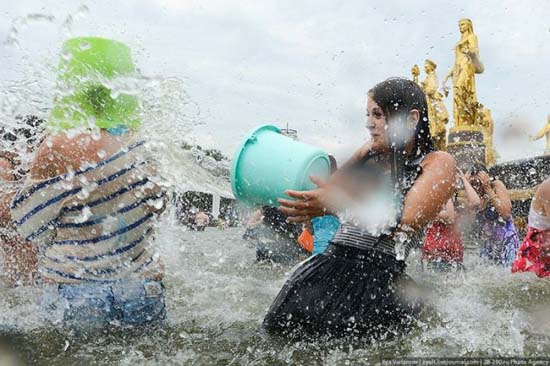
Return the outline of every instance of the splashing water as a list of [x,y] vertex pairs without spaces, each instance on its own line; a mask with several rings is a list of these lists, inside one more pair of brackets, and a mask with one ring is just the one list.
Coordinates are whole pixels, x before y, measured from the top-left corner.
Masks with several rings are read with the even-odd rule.
[[[284,363],[301,364],[357,364],[382,357],[401,356],[464,356],[499,355],[504,356],[543,355],[549,351],[550,317],[546,283],[528,275],[512,275],[508,270],[483,264],[478,258],[476,249],[470,248],[466,253],[466,274],[437,275],[421,271],[419,253],[413,253],[409,258],[408,272],[424,290],[431,308],[422,317],[418,328],[408,335],[398,339],[373,344],[354,340],[303,342],[291,342],[265,336],[260,332],[260,322],[286,277],[291,271],[291,267],[256,264],[254,249],[240,239],[242,229],[217,230],[209,229],[204,233],[184,231],[172,221],[166,218],[159,228],[160,253],[166,264],[168,324],[147,331],[135,330],[106,331],[88,338],[69,334],[43,326],[44,319],[36,311],[35,301],[41,290],[29,288],[3,289],[0,303],[2,324],[18,337],[24,352],[29,352],[36,359],[74,364],[93,362],[97,364],[180,364],[193,361],[198,364],[252,364],[267,365]],[[71,346],[63,352],[67,340]]]
[[[412,333],[394,340],[377,343],[353,340],[329,341],[287,341],[266,336],[259,330],[262,319],[292,268],[280,265],[274,266],[255,263],[255,249],[241,239],[242,229],[236,228],[220,231],[208,228],[204,233],[187,231],[177,223],[171,210],[158,225],[157,245],[166,267],[168,319],[165,325],[148,329],[109,330],[88,336],[74,334],[48,325],[36,302],[46,289],[27,287],[11,289],[0,287],[0,331],[13,339],[22,355],[31,363],[74,365],[87,364],[105,365],[232,364],[276,365],[281,364],[357,364],[392,356],[471,356],[490,355],[513,356],[541,356],[550,352],[550,308],[548,283],[530,274],[512,275],[508,269],[486,265],[478,257],[478,248],[468,247],[465,254],[466,273],[434,274],[421,271],[419,252],[413,252],[408,259],[408,272],[420,286],[430,306]],[[158,161],[163,184],[173,190],[206,189],[227,183],[222,177],[219,182],[206,180],[212,177],[203,173],[204,166],[213,171],[225,169],[195,150],[186,152],[181,149],[182,144],[193,140],[193,129],[202,123],[200,109],[186,92],[185,82],[175,78],[140,77],[104,82],[113,99],[123,94],[140,95],[143,124],[141,134],[147,137],[149,151]],[[17,115],[33,114],[47,118],[53,97],[69,91],[56,89],[53,71],[35,66],[23,81],[4,82],[0,89],[0,122],[2,126],[13,126]],[[18,44],[16,27],[8,35],[7,43]],[[63,22],[70,31],[75,17],[69,15]],[[53,21],[47,15],[28,18],[38,21]],[[386,223],[377,208],[365,215],[377,214]],[[82,15],[89,10],[83,5]]]

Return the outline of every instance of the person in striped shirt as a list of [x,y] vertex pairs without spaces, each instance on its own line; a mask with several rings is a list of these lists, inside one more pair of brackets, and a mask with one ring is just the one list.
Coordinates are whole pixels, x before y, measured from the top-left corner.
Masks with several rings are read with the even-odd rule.
[[[76,93],[82,92],[80,96],[57,101],[48,122],[52,132],[39,147],[31,167],[29,176],[22,189],[17,192],[11,204],[11,215],[17,229],[24,239],[33,243],[39,251],[39,270],[44,281],[51,284],[49,294],[55,296],[43,301],[53,310],[61,310],[66,324],[81,327],[104,327],[110,324],[143,325],[164,319],[165,309],[162,264],[154,249],[154,231],[156,222],[165,205],[165,194],[159,184],[154,162],[148,153],[147,143],[138,139],[137,106],[130,97],[120,100],[112,98],[109,92],[101,93],[102,84],[92,85],[74,81]],[[99,38],[80,38],[66,41],[64,53],[71,53],[72,57],[64,60],[65,73],[89,74],[91,69],[109,78],[133,72],[129,49],[121,43]],[[91,116],[96,121],[94,126],[87,125]],[[88,112],[83,114],[72,113],[75,103],[78,107],[78,113]]]

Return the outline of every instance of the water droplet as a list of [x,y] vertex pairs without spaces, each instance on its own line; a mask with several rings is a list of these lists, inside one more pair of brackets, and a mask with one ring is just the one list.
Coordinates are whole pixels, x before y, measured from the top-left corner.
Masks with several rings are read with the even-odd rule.
[[61,56],[65,61],[69,62],[72,58],[72,52],[68,50],[63,50]]
[[91,46],[89,42],[83,41],[85,42],[81,42],[79,46],[79,49],[83,51],[86,50],[90,49]]
[[87,14],[89,13],[89,8],[85,5],[81,5],[78,9],[76,15],[78,17],[83,17]]
[[81,214],[75,217],[75,222],[78,223],[82,223],[88,220],[93,214],[89,207],[88,208],[87,206],[82,209]]

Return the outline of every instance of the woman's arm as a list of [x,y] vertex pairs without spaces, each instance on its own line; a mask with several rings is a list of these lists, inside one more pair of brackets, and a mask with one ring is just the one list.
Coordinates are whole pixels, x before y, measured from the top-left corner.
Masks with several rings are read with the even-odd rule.
[[281,206],[280,210],[288,216],[288,221],[293,222],[304,222],[308,221],[312,218],[329,214],[337,216],[337,212],[346,207],[350,204],[350,197],[340,188],[348,177],[346,175],[350,167],[359,162],[372,150],[370,141],[362,146],[326,181],[324,181],[316,177],[310,177],[312,181],[319,188],[309,191],[300,191],[288,190],[284,193],[295,200],[283,199],[277,199]]
[[422,228],[436,217],[446,203],[452,196],[455,189],[455,183],[456,163],[453,157],[449,153],[438,151],[429,154],[425,159],[422,165],[423,171],[407,194],[405,198],[401,223],[404,227],[416,231]]
[[481,200],[479,196],[469,182],[466,176],[462,173],[459,174],[463,183],[465,194],[465,203],[464,208],[470,210],[474,210],[478,208],[481,204]]
[[512,205],[510,197],[506,187],[501,181],[497,180],[492,183],[491,187],[487,190],[488,198],[499,215],[505,219],[509,219],[511,217],[511,213]]
[[[456,163],[452,156],[444,152],[433,152],[426,157],[422,166],[424,170],[408,193],[405,199],[401,224],[414,230],[420,229],[435,218],[445,204],[451,197],[454,191]],[[317,179],[312,179],[319,187],[311,191],[286,191],[287,195],[296,199],[295,201],[282,199],[278,200],[281,205],[280,210],[288,216],[290,222],[303,222],[315,217],[324,215],[330,212],[338,212],[354,203],[337,185],[330,185]]]
[[457,216],[456,213],[452,199],[448,200],[444,207],[439,213],[435,219],[439,221],[447,224],[451,224],[455,221]]

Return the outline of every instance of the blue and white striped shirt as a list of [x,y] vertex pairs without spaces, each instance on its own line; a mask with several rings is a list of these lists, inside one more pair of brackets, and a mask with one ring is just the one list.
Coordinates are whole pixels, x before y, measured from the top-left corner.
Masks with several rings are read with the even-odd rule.
[[27,240],[36,244],[40,251],[40,270],[44,278],[60,283],[105,282],[133,278],[156,278],[160,273],[160,263],[152,245],[153,226],[157,215],[164,207],[164,193],[155,181],[156,171],[153,163],[147,159],[144,142],[136,142],[101,162],[46,180],[28,180],[12,201],[11,213],[18,232]]

